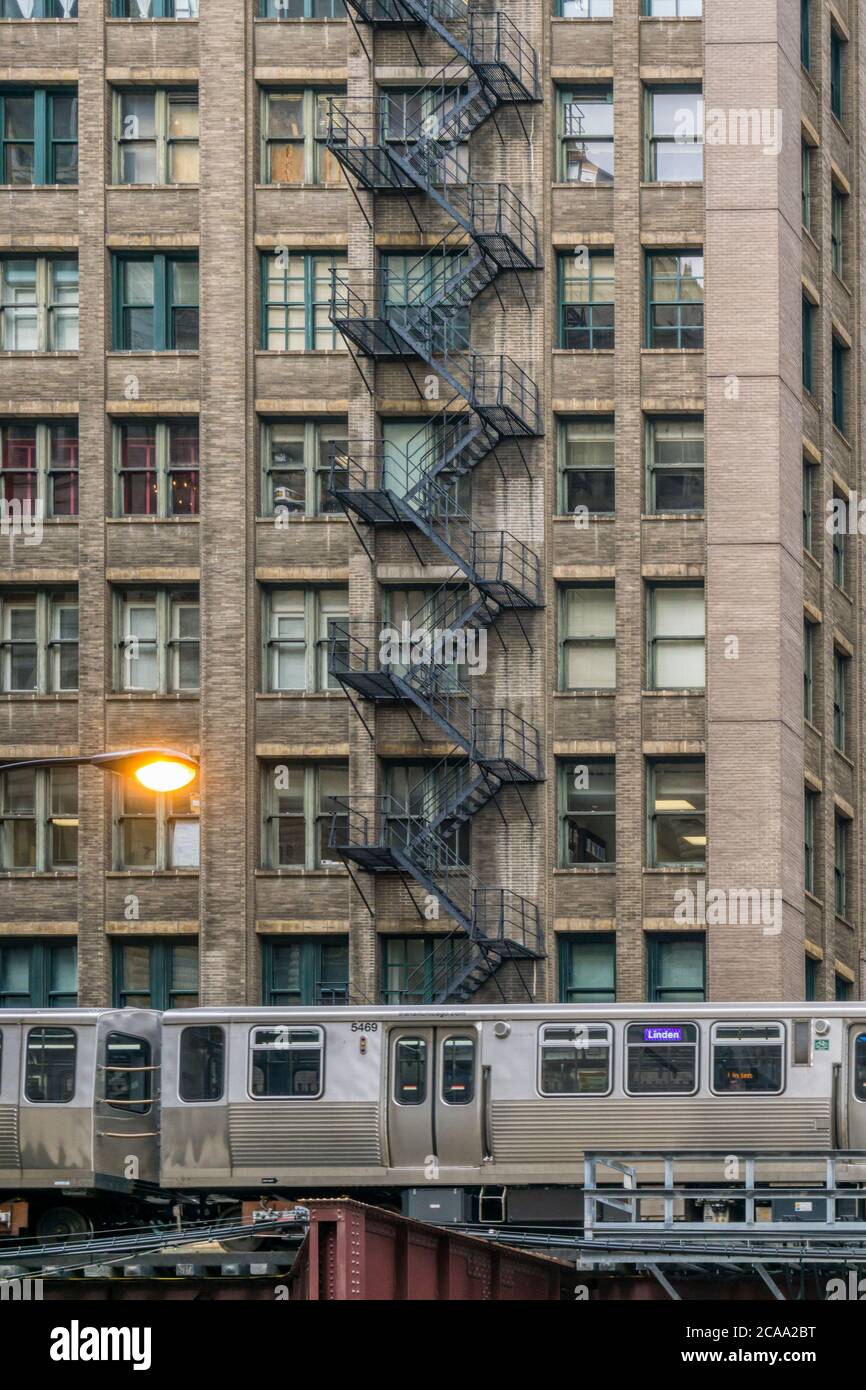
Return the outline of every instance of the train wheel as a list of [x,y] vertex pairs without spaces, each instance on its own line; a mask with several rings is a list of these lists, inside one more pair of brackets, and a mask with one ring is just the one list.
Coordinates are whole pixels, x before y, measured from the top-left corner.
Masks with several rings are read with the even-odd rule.
[[46,1209],[39,1214],[35,1224],[35,1233],[39,1238],[47,1239],[90,1236],[93,1232],[93,1224],[88,1214],[82,1209],[69,1206],[55,1206]]

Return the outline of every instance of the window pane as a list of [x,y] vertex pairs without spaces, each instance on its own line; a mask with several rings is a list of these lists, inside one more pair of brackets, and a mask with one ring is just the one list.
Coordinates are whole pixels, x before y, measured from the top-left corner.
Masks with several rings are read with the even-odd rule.
[[427,1088],[427,1043],[421,1038],[401,1038],[396,1042],[394,1054],[394,1097],[397,1103],[403,1105],[419,1105],[425,1103]]
[[460,1105],[472,1103],[475,1092],[475,1042],[470,1038],[449,1038],[444,1041],[442,1053],[443,1078],[442,1085],[442,1097],[445,1104]]
[[656,1024],[652,1025],[630,1025],[627,1029],[627,1086],[629,1091],[637,1093],[679,1093],[695,1091],[697,1083],[697,1031],[693,1024]]
[[27,1037],[25,1095],[28,1100],[35,1103],[66,1103],[73,1098],[75,1086],[76,1036],[71,1029],[45,1027],[30,1030]]
[[179,1093],[181,1100],[188,1102],[201,1101],[215,1101],[221,1098],[224,1088],[225,1054],[225,1033],[221,1027],[192,1027],[182,1030],[180,1050]]
[[610,1087],[610,1040],[607,1028],[599,1025],[578,1025],[568,1024],[543,1027],[541,1039],[541,1069],[540,1088],[543,1094],[604,1094]]

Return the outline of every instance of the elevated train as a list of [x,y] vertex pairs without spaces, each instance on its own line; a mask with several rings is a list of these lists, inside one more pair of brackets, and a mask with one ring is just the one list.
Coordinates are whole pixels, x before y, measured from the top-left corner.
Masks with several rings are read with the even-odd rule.
[[[639,1151],[807,1154],[842,1151],[837,1180],[857,1193],[866,1183],[866,1004],[850,1004],[506,1005],[422,1007],[207,1008],[159,1013],[140,1010],[0,1010],[0,1234],[60,1235],[142,1218],[167,1219],[177,1201],[213,1215],[247,1199],[355,1194],[409,1209],[407,1195],[441,1193],[477,1212],[477,1197],[496,1192],[501,1221],[573,1218],[582,1182],[583,1153]],[[792,1182],[792,1165],[762,1165],[762,1182]],[[815,1179],[805,1160],[797,1182]]]

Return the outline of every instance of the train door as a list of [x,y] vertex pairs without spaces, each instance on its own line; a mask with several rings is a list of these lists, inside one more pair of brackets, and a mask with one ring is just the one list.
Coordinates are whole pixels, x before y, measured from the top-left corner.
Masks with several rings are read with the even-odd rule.
[[401,1027],[391,1030],[389,1042],[388,1120],[391,1167],[399,1168],[433,1169],[427,1176],[435,1176],[437,1168],[480,1168],[483,1158],[483,1108],[479,1033],[472,1026]]
[[849,1067],[850,1083],[848,1097],[848,1145],[851,1149],[866,1151],[866,1021],[850,1026],[849,1035]]

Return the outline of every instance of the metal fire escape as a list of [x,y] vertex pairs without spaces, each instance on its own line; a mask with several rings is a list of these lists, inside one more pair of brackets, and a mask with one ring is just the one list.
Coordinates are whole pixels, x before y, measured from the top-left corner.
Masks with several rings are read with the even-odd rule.
[[539,731],[507,707],[478,707],[441,638],[489,628],[503,612],[513,613],[525,634],[522,612],[543,607],[539,556],[509,532],[480,529],[456,498],[459,480],[503,445],[542,435],[539,388],[509,356],[475,352],[468,328],[472,303],[505,274],[540,268],[537,220],[508,186],[469,181],[460,148],[501,106],[540,100],[538,57],[505,14],[482,12],[471,0],[349,0],[349,12],[370,26],[404,30],[420,63],[410,31],[424,27],[449,45],[455,56],[420,90],[362,100],[330,98],[326,143],[349,177],[368,193],[403,196],[422,235],[413,200],[420,192],[451,224],[438,245],[396,276],[386,270],[334,271],[330,312],[367,382],[358,358],[406,362],[425,361],[452,397],[402,450],[380,440],[351,440],[332,457],[331,489],[354,526],[400,526],[421,561],[416,541],[429,543],[451,565],[459,586],[447,581],[408,621],[410,632],[433,635],[423,652],[398,665],[382,656],[378,622],[335,623],[331,633],[330,670],[349,696],[375,702],[397,701],[432,720],[455,748],[401,804],[393,795],[341,804],[332,827],[332,845],[345,860],[368,872],[398,872],[420,885],[455,922],[458,929],[438,945],[422,970],[433,1002],[466,1000],[511,959],[532,998],[520,964],[543,958],[537,906],[509,890],[484,886],[459,855],[459,829],[508,784],[527,807],[520,787],[544,781]]

